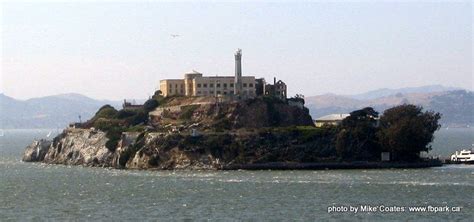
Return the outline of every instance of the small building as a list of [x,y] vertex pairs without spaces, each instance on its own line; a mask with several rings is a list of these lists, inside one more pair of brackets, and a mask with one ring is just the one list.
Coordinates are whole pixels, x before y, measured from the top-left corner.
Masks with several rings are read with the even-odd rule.
[[143,105],[132,104],[131,102],[127,102],[124,98],[124,103],[122,104],[122,108],[125,110],[134,110],[143,108]]
[[72,122],[74,123],[69,123],[68,128],[81,128],[82,124],[77,122]]
[[350,114],[330,114],[316,119],[314,122],[315,126],[317,127],[321,127],[325,125],[331,125],[336,126],[340,124],[346,117],[350,116]]

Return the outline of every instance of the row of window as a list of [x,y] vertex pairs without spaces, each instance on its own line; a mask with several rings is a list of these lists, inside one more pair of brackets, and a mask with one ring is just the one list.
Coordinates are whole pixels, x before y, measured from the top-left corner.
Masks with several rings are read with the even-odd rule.
[[[205,83],[203,84],[198,83],[197,86],[199,88],[207,88],[208,86],[208,84]],[[250,88],[254,87],[254,85],[253,83],[249,83],[248,86],[247,83],[243,83],[242,85],[245,89],[247,86],[250,87]],[[178,84],[174,84],[174,87],[173,86],[173,84],[169,84],[169,88],[177,88],[176,89],[178,88]],[[227,83],[223,83],[222,86],[225,88],[227,88],[228,84]],[[210,82],[209,87],[213,89],[214,85],[215,84],[211,83]],[[220,83],[216,83],[216,87],[219,88],[221,87],[221,85]],[[230,83],[229,86],[230,88],[234,87],[234,83]],[[183,89],[184,87],[184,85],[183,84],[179,84],[180,88]]]
[[[203,84],[198,83],[197,86],[197,88],[207,88],[208,86],[208,84],[205,83]],[[249,82],[248,87],[254,87],[254,84]],[[216,83],[216,87],[219,88],[221,87],[221,85],[220,83]],[[223,83],[222,86],[225,88],[227,88],[227,83]],[[214,84],[212,83],[210,83],[209,86],[211,88],[215,87],[214,86]],[[229,86],[230,87],[234,87],[234,83],[230,83]],[[245,83],[242,84],[243,87],[247,87],[247,84]]]
[[[174,87],[173,86],[172,84],[169,84],[169,87],[170,89]],[[179,87],[184,88],[184,85],[182,84],[179,85],[181,86]],[[178,88],[178,84],[175,84],[175,88]]]
[[[182,88],[179,92],[182,94],[184,94],[184,90]],[[173,92],[173,91],[170,87],[169,92],[171,95]],[[175,94],[178,94],[178,89],[175,89]]]
[[[222,92],[219,90],[215,91],[215,93],[218,95],[232,95],[235,93],[232,91],[222,91]],[[213,92],[212,90],[210,91],[197,91],[196,94],[199,95],[214,95],[214,90]],[[246,92],[248,91],[243,91],[242,94],[247,95],[247,94],[251,95],[254,94],[250,91]]]

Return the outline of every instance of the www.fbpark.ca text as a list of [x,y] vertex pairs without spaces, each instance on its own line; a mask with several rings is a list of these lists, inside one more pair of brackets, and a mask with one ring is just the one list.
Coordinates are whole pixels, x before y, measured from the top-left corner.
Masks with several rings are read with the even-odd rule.
[[327,207],[327,213],[402,213],[406,212],[413,213],[452,213],[461,212],[462,207],[458,206],[434,206],[430,205],[422,206],[393,206],[379,205],[354,205],[356,206],[348,205],[349,206],[343,205],[335,205]]

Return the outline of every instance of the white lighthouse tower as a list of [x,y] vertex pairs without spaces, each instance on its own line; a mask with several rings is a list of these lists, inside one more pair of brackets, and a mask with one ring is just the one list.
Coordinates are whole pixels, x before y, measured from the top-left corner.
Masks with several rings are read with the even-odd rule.
[[242,51],[241,49],[238,49],[235,54],[235,71],[234,90],[234,95],[239,96],[241,96],[242,88],[242,67],[241,63]]

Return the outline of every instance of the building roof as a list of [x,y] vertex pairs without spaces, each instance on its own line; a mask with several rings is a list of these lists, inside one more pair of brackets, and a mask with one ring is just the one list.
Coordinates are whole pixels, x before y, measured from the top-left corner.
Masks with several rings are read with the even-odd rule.
[[185,74],[203,74],[195,70],[191,70],[193,71],[186,72]]
[[316,119],[315,121],[341,121],[347,117],[351,115],[349,114],[331,114],[324,116]]
[[182,81],[185,79],[164,79],[160,80],[160,82],[165,81]]

